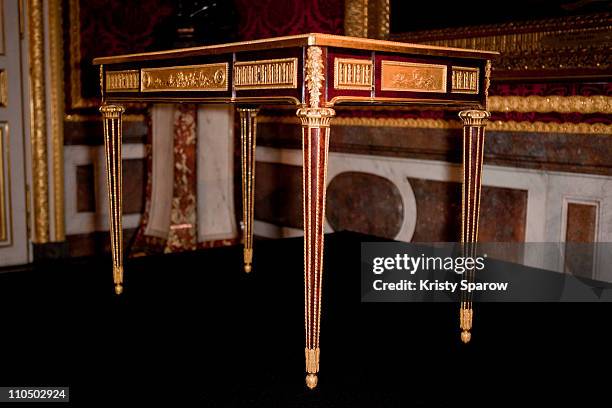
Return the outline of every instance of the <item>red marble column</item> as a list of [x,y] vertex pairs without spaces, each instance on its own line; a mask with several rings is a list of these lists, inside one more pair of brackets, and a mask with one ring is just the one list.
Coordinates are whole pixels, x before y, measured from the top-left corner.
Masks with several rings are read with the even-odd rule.
[[174,118],[174,182],[171,215],[170,229],[164,252],[177,252],[196,249],[197,243],[197,219],[196,215],[197,207],[196,195],[197,191],[197,175],[196,171],[197,141],[196,125],[197,119],[197,105],[181,104],[176,107]]

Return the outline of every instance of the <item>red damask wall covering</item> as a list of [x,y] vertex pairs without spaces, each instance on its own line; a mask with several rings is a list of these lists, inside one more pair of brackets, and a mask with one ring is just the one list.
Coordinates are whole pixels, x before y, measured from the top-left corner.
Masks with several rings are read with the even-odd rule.
[[106,55],[143,52],[168,47],[163,39],[168,39],[171,33],[170,21],[175,12],[175,2],[170,0],[90,0],[86,1],[68,0],[64,20],[69,23],[65,26],[69,33],[69,43],[71,48],[68,53],[71,57],[73,68],[80,71],[80,81],[82,85],[81,96],[87,100],[99,97],[98,68],[92,65],[93,58]]
[[317,32],[343,35],[344,11],[344,0],[304,0],[300,1],[290,0],[235,0],[236,7],[239,14],[239,37],[244,40],[249,40],[270,37]]
[[90,53],[95,55],[106,54],[111,55],[127,51],[136,52],[148,49],[154,44],[156,38],[154,34],[156,29],[162,21],[172,15],[174,11],[173,2],[168,0],[148,0],[144,2],[136,0],[88,0],[85,7],[81,6],[81,35],[84,43],[88,45]]

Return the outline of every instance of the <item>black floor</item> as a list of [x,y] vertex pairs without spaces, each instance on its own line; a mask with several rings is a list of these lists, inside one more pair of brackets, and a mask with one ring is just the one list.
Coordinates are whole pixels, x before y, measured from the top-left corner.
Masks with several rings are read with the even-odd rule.
[[95,402],[115,407],[126,401],[141,406],[155,401],[165,406],[223,407],[227,406],[298,407],[383,407],[548,406],[547,402],[577,398],[581,406],[610,406],[608,378],[612,360],[612,304],[477,304],[472,343],[460,345],[457,304],[368,304],[360,302],[359,243],[367,237],[345,232],[326,236],[326,245],[319,387],[311,392],[304,387],[303,242],[299,239],[256,242],[254,271],[247,276],[241,269],[241,248],[233,247],[127,261],[125,293],[117,298],[113,292],[110,260],[81,260],[42,266],[30,271],[0,274],[0,310],[3,326],[0,336],[0,386],[69,385],[72,405],[89,406]]

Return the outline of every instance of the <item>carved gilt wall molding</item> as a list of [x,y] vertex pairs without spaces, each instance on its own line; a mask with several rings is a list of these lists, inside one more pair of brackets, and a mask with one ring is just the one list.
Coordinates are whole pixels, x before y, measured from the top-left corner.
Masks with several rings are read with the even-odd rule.
[[361,37],[379,39],[388,39],[390,26],[390,0],[345,0],[345,11],[344,32],[346,36]]
[[28,12],[30,76],[31,126],[30,134],[32,165],[32,190],[34,231],[32,242],[37,243],[45,243],[49,241],[49,203],[48,196],[49,192],[46,120],[45,73],[44,30],[43,0],[33,0],[28,3],[29,7]]
[[[559,123],[535,121],[536,122],[520,121],[496,121],[488,121],[486,130],[493,131],[516,132],[557,133],[584,134],[612,134],[612,125],[597,123],[575,123],[563,122]],[[375,127],[450,129],[461,129],[462,127],[460,120],[452,120],[421,118],[384,118],[362,117],[336,117],[333,122],[333,126],[352,126]],[[292,116],[267,116],[263,115],[258,118],[258,123],[274,123],[298,125],[299,121]]]
[[368,37],[368,0],[345,0],[345,10],[344,31],[346,36],[361,37]]
[[50,0],[48,14],[49,50],[49,58],[50,82],[49,86],[50,92],[50,134],[52,151],[51,164],[52,172],[53,192],[52,196],[53,204],[54,227],[52,241],[65,241],[64,184],[64,129],[63,125],[65,105],[64,100],[64,65],[62,15],[62,0]]
[[0,69],[0,107],[7,107],[8,105],[8,89],[7,74],[5,69]]
[[603,95],[585,96],[555,96],[557,95],[545,96],[531,95],[529,96],[493,96],[489,97],[489,110],[499,112],[536,112],[543,113],[547,112],[570,113],[579,113],[583,114],[598,113],[612,114],[612,97]]
[[8,123],[4,122],[0,122],[0,247],[4,246],[8,246],[12,244],[12,227],[11,222],[12,218],[11,209],[10,179],[11,175],[9,150],[7,146],[8,140]]
[[83,98],[82,94],[81,71],[81,42],[80,33],[81,29],[80,18],[80,0],[68,0],[69,13],[68,14],[69,20],[68,24],[69,52],[70,57],[69,62],[70,92],[70,109],[85,108],[91,108],[99,105],[97,98]]

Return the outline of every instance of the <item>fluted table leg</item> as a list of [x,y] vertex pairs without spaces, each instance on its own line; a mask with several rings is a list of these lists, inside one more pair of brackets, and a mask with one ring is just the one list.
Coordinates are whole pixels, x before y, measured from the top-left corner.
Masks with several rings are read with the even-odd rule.
[[122,227],[122,155],[121,151],[122,137],[122,114],[124,110],[123,106],[106,104],[100,107],[100,111],[103,115],[104,137],[107,177],[107,181],[109,208],[109,221],[111,241],[111,248],[113,264],[113,277],[116,294],[121,294],[123,290],[123,250]]
[[319,339],[321,308],[325,211],[326,181],[330,129],[329,124],[335,113],[333,109],[325,108],[305,108],[297,110],[297,114],[302,124],[303,150],[303,194],[304,216],[304,264],[305,286],[305,314],[306,346],[305,350],[306,364],[306,384],[311,389],[316,387],[318,381],[319,361]]
[[248,273],[252,270],[253,248],[253,230],[254,208],[255,167],[256,129],[257,125],[256,116],[259,110],[255,108],[239,108],[241,128],[241,154],[242,176],[242,197],[243,219],[244,263],[244,270]]
[[[478,239],[478,227],[480,203],[486,121],[490,115],[488,111],[478,110],[469,110],[458,113],[463,123],[463,172],[462,195],[462,225],[461,240],[464,256],[473,258],[476,254],[476,243]],[[473,316],[472,299],[473,293],[461,293],[460,319],[461,339],[464,343],[470,342]],[[466,279],[470,281],[474,281],[474,270],[467,270]]]

